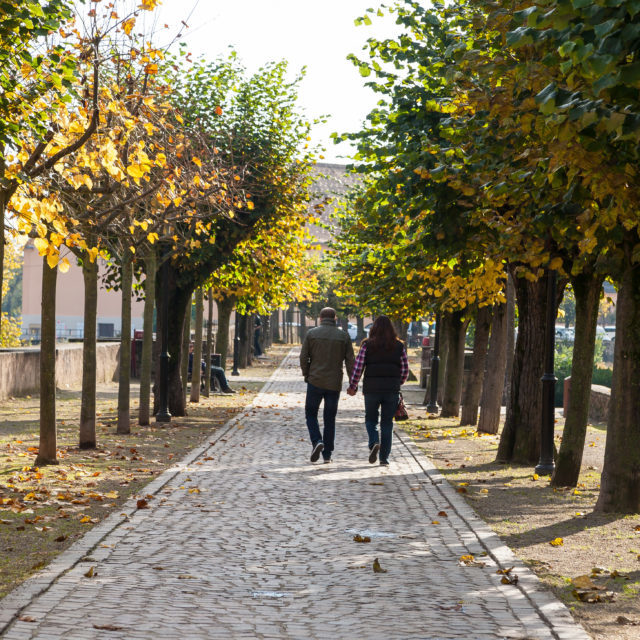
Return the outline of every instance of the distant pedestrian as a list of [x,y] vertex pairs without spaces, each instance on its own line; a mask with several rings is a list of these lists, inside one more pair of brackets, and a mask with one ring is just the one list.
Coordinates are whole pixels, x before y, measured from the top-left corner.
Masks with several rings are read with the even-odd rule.
[[[354,364],[354,352],[348,333],[337,327],[335,309],[327,307],[320,311],[320,325],[308,331],[302,346],[300,364],[307,387],[305,407],[306,422],[312,446],[311,461],[316,462],[322,453],[324,463],[329,463],[334,449],[335,431],[335,424],[340,392],[342,388],[343,366],[346,365],[347,375],[351,376]],[[321,432],[318,417],[319,407],[324,400],[323,431]]]
[[[365,424],[368,436],[369,460],[371,464],[375,463],[379,455],[380,465],[387,466],[392,444],[393,418],[399,402],[400,386],[407,380],[409,373],[407,354],[404,344],[398,339],[393,325],[387,316],[381,315],[376,318],[370,330],[368,339],[362,342],[351,376],[347,393],[352,396],[356,394],[360,378],[364,371],[363,388],[365,407]],[[377,427],[380,422],[380,437]]]
[[[224,369],[215,365],[211,365],[210,374],[210,382],[212,386],[216,379],[222,393],[227,394],[235,394],[236,392],[230,386],[226,377]],[[193,365],[193,355],[194,347],[191,343],[189,348],[188,371],[188,379],[192,379]],[[204,358],[201,361],[201,390],[204,390],[204,382],[206,374],[206,364]]]
[[259,315],[255,315],[254,320],[254,339],[253,343],[254,349],[254,355],[256,358],[263,355],[263,351],[260,342],[262,323],[261,319]]

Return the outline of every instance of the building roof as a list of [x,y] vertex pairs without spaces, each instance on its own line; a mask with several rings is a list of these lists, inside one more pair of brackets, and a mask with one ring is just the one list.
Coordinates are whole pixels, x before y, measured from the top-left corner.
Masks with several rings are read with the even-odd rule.
[[[329,227],[333,226],[330,217],[335,209],[335,200],[344,195],[360,181],[358,176],[347,171],[346,165],[342,164],[322,163],[317,163],[314,167],[313,171],[315,178],[310,190],[313,196],[309,206],[313,207],[322,203],[328,198],[327,204],[323,208],[320,216],[321,222]],[[308,228],[311,233],[322,245],[329,242],[331,235],[330,229],[312,225]]]

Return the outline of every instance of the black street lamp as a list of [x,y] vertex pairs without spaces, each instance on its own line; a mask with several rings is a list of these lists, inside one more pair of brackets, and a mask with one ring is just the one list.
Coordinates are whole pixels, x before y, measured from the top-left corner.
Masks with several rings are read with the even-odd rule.
[[437,402],[438,377],[439,369],[439,350],[440,328],[441,321],[440,314],[436,314],[436,323],[433,352],[431,361],[430,384],[430,401],[426,408],[427,412],[437,414],[439,410]]
[[542,377],[542,414],[540,459],[538,464],[535,468],[536,473],[543,475],[548,475],[553,473],[555,467],[553,455],[554,451],[554,424],[555,412],[554,405],[555,387],[557,379],[554,374],[555,329],[556,311],[555,301],[556,297],[556,272],[550,269],[547,274],[546,326],[545,333],[544,373]]
[[233,369],[231,375],[234,376],[239,376],[240,374],[238,369],[239,359],[239,346],[240,342],[239,329],[239,315],[236,309],[235,314],[233,353]]
[[160,273],[162,290],[161,299],[160,319],[161,331],[160,335],[161,341],[159,393],[159,409],[155,416],[156,422],[163,423],[169,423],[172,417],[168,409],[169,362],[170,358],[168,351],[169,332],[168,323],[169,317],[168,284],[169,274],[168,270],[169,252],[168,247],[164,246],[162,258],[163,260]]

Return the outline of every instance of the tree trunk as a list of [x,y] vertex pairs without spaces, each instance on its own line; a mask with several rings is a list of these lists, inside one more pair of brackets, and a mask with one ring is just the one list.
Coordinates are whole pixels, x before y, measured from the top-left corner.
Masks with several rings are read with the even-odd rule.
[[506,325],[506,364],[504,376],[502,396],[502,404],[508,407],[511,389],[513,366],[515,351],[515,310],[516,306],[515,295],[515,288],[513,280],[513,276],[509,273],[507,277],[506,294],[507,301],[506,304],[506,315],[505,319]]
[[640,265],[631,258],[632,250],[638,241],[635,233],[627,232],[625,264],[618,293],[616,315],[616,332],[612,386],[603,471],[601,479],[601,489],[595,510],[603,512],[640,513],[640,404]]
[[146,259],[145,298],[143,316],[143,340],[141,361],[138,425],[150,425],[150,400],[151,372],[153,360],[153,316],[155,301],[155,289],[157,265],[156,253],[153,249]]
[[[186,416],[186,398],[183,390],[181,365],[182,361],[183,341],[185,318],[188,307],[189,313],[189,324],[190,322],[190,310],[192,291],[188,289],[179,288],[171,285],[171,281],[178,276],[171,266],[168,270],[169,274],[170,285],[168,289],[170,314],[169,319],[169,346],[168,351],[170,355],[169,369],[168,401],[170,414],[175,417]],[[188,346],[185,350],[188,357]]]
[[461,426],[468,425],[476,425],[478,417],[478,411],[483,385],[483,381],[487,359],[487,349],[492,319],[492,307],[481,307],[476,315],[474,343],[472,367],[464,392],[462,403]]
[[[190,296],[188,305],[185,311],[182,333],[181,358],[180,364],[181,384],[183,401],[186,407],[187,390],[188,382],[188,366],[190,342],[191,328],[192,297]],[[192,378],[193,376],[193,368],[196,366],[194,361],[192,369]]]
[[130,385],[131,363],[131,309],[132,287],[132,256],[125,248],[125,256],[122,262],[121,289],[122,296],[121,329],[118,400],[117,434],[130,434]]
[[199,402],[200,398],[201,367],[202,353],[203,312],[203,293],[202,288],[197,288],[195,295],[195,332],[192,371],[192,376],[190,397],[190,401],[195,403]]
[[357,316],[356,320],[357,326],[356,341],[356,345],[360,345],[363,339],[365,339],[366,335],[364,328],[364,318],[361,316]]
[[34,465],[39,466],[58,464],[56,448],[57,443],[56,422],[56,368],[55,364],[56,356],[56,340],[55,336],[56,326],[56,294],[57,268],[50,269],[45,255],[43,262],[41,309],[40,379],[40,419],[39,450]]
[[279,320],[280,315],[278,309],[272,313],[271,320],[272,341],[276,343],[281,342],[280,323],[280,318]]
[[504,303],[495,306],[493,316],[486,371],[482,394],[480,415],[477,430],[484,433],[497,434],[499,429],[505,371],[507,364],[507,324],[508,304]]
[[444,313],[441,317],[439,360],[440,364],[438,373],[437,396],[437,404],[441,407],[443,406],[444,384],[446,377],[446,372],[449,349],[449,325],[451,321],[451,313]]
[[443,391],[443,399],[441,417],[458,417],[460,409],[463,379],[465,338],[468,320],[464,321],[464,311],[457,311],[450,314],[448,325],[448,351],[445,377]]
[[213,336],[213,298],[211,289],[209,289],[207,298],[208,304],[207,325],[205,359],[205,369],[207,373],[205,376],[203,396],[209,397],[211,392],[211,367]]
[[241,370],[247,367],[249,354],[249,342],[247,338],[247,315],[240,315],[238,323],[238,331],[240,339],[239,350],[238,366]]
[[226,361],[229,349],[229,341],[230,319],[235,302],[235,298],[230,297],[217,301],[218,311],[218,330],[216,336],[216,353],[221,354],[221,365],[226,371]]
[[540,433],[542,414],[542,386],[541,379],[544,367],[544,338],[546,314],[546,299],[547,279],[546,275],[533,283],[523,278],[515,278],[515,285],[519,322],[512,376],[512,382],[506,418],[498,449],[497,460],[528,464],[534,464],[538,462],[540,454]]
[[595,346],[596,329],[599,307],[599,300],[602,287],[603,277],[595,273],[583,273],[572,278],[572,282],[576,305],[575,334],[573,348],[570,397],[561,444],[551,482],[552,486],[576,486],[579,478],[587,427]]
[[91,262],[85,253],[82,263],[82,268],[84,283],[84,321],[82,386],[79,437],[79,446],[82,450],[95,448],[97,444],[96,429],[96,367],[97,363],[96,344],[96,337],[98,290],[98,261]]

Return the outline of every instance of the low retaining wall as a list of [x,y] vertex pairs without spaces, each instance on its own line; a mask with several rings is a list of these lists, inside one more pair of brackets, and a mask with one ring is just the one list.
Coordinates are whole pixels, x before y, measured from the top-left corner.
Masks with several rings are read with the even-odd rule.
[[[26,348],[12,350],[0,351],[0,400],[39,392],[39,378],[40,352],[39,348]],[[61,388],[80,387],[82,379],[82,356],[83,348],[81,344],[61,344],[56,347],[56,387]],[[98,382],[109,382],[117,379],[120,343],[99,343],[96,350],[97,364],[96,377]]]
[[[602,385],[592,385],[591,388],[588,418],[590,423],[606,424],[608,419],[611,389]],[[570,393],[570,382],[571,378],[567,377],[564,381],[564,389],[563,412],[566,417]]]

